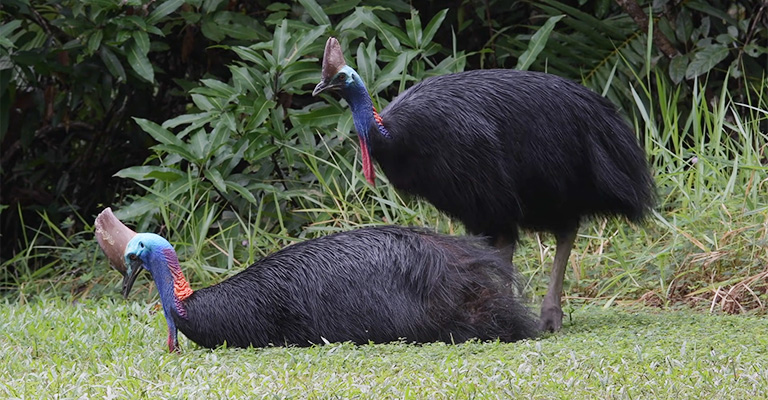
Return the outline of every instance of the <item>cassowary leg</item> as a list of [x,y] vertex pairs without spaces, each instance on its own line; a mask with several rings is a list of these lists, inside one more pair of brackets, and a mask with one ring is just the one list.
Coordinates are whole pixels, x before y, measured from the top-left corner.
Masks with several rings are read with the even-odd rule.
[[543,331],[549,331],[554,332],[561,329],[563,314],[561,306],[561,300],[565,270],[579,227],[575,227],[572,231],[556,233],[556,252],[547,293],[544,298],[542,303],[540,319],[540,329]]

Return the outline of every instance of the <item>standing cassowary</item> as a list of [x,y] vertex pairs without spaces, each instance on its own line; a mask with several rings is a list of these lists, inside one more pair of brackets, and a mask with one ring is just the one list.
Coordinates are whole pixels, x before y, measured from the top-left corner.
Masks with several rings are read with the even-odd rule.
[[532,337],[537,333],[535,320],[517,295],[517,275],[513,266],[496,251],[475,239],[439,235],[422,230],[390,226],[370,228],[335,234],[289,246],[261,260],[234,276],[213,286],[193,291],[181,271],[175,251],[167,241],[156,234],[144,233],[135,235],[125,248],[126,275],[123,281],[123,294],[126,298],[142,268],[150,272],[157,287],[169,330],[168,345],[171,351],[178,350],[177,329],[199,345],[212,348],[224,344],[233,347],[294,345],[305,346],[315,343],[350,341],[358,344],[405,340],[409,342],[462,342],[472,338],[511,341]]
[[609,101],[580,85],[550,74],[510,70],[477,70],[429,78],[403,92],[378,115],[359,75],[346,64],[338,40],[330,37],[325,48],[321,81],[314,90],[313,96],[328,89],[337,89],[349,105],[360,141],[365,178],[374,185],[374,170],[370,159],[376,160],[394,187],[425,199],[444,212],[462,221],[469,232],[488,236],[497,247],[513,252],[520,228],[553,233],[558,241],[548,290],[541,308],[541,329],[558,331],[562,323],[561,296],[565,269],[581,220],[596,215],[622,215],[637,222],[652,208],[654,187],[643,153],[632,130]]

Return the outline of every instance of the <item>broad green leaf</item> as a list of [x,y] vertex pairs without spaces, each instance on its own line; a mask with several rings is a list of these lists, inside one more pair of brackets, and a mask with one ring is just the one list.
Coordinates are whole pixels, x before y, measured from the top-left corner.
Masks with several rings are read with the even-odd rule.
[[367,46],[362,42],[358,45],[357,54],[357,70],[367,86],[371,86],[372,80],[375,76],[376,63],[377,59],[375,45],[376,41],[374,37],[368,42]]
[[[173,181],[185,175],[177,169],[173,168],[157,166],[135,166],[133,167],[125,168],[112,175],[121,178],[127,178],[139,181],[141,180],[158,179],[166,181]],[[149,175],[155,173],[154,177]]]
[[206,96],[199,94],[190,94],[194,104],[201,110],[206,111],[211,111],[220,109],[214,104],[213,99]]
[[8,49],[16,48],[15,44],[7,38],[0,36],[0,47],[2,47]]
[[527,70],[530,66],[533,63],[544,48],[549,37],[556,23],[566,16],[564,15],[550,17],[545,23],[531,38],[527,50],[520,55],[516,68],[520,70]]
[[162,125],[163,128],[167,129],[176,127],[180,125],[188,124],[201,121],[207,122],[213,119],[214,114],[210,112],[201,112],[203,113],[187,114],[183,114],[171,119],[165,121]]
[[687,43],[696,39],[692,37],[694,30],[694,25],[691,14],[687,9],[683,7],[678,13],[675,24],[675,36],[680,43]]
[[307,112],[303,112],[292,115],[292,119],[294,125],[298,125],[312,127],[320,127],[331,126],[337,123],[344,114],[351,114],[351,112],[335,107],[326,106],[324,107],[319,107]]
[[[211,149],[210,152],[217,153],[221,147],[225,145],[234,131],[228,124],[228,123],[225,119],[221,119],[216,125],[211,132],[209,136],[209,141]],[[225,113],[231,115],[230,113]]]
[[144,197],[133,201],[117,210],[114,213],[119,220],[133,220],[138,217],[156,214],[158,210],[158,204],[155,202],[150,200],[146,197]]
[[285,19],[278,27],[274,32],[272,53],[275,59],[280,65],[284,65],[285,60],[287,52],[287,48],[286,45],[289,38],[289,34],[287,33],[287,29],[288,23]]
[[232,38],[249,41],[263,41],[267,40],[267,33],[255,19],[241,13],[225,11],[222,11],[217,13],[213,21],[218,24],[220,29]]
[[346,13],[354,8],[359,4],[361,0],[337,0],[326,6],[323,9],[326,15],[334,15]]
[[301,34],[300,38],[293,47],[291,55],[288,59],[288,63],[293,63],[301,57],[306,55],[307,48],[313,44],[316,40],[326,32],[327,26],[322,26],[313,29],[308,32]]
[[0,37],[8,38],[13,32],[21,26],[22,20],[20,19],[14,19],[0,26]]
[[381,72],[377,78],[375,83],[373,86],[373,93],[378,93],[394,82],[400,79],[402,74],[403,74],[408,63],[413,56],[413,52],[403,52],[395,60],[387,64],[387,65]]
[[411,9],[411,5],[409,1],[397,0],[378,0],[374,3],[386,10],[390,10],[394,12],[404,13],[408,13]]
[[183,142],[172,133],[161,126],[153,122],[146,119],[133,117],[134,121],[146,132],[152,136],[157,141],[163,144],[166,144],[179,146],[183,146]]
[[135,30],[137,31],[133,31],[132,36],[138,47],[141,52],[146,55],[150,49],[150,40],[148,34],[144,31]]
[[237,124],[236,120],[234,116],[231,112],[223,112],[220,116],[220,124],[223,124],[229,131],[233,133],[237,133]]
[[[379,37],[382,41],[382,44],[393,51],[400,48],[400,44],[396,40],[394,36],[386,33],[390,33],[384,28],[385,24],[368,8],[356,8],[355,14],[359,16],[361,22],[365,25],[383,34]],[[415,44],[410,47],[416,47]]]
[[99,29],[95,29],[91,35],[88,40],[87,46],[89,54],[93,54],[97,51],[101,44],[103,37],[103,30]]
[[262,125],[267,118],[269,117],[271,108],[274,108],[275,104],[273,101],[267,99],[264,95],[260,94],[258,98],[255,101],[253,107],[253,114],[249,118],[245,128],[246,132],[250,131]]
[[136,15],[125,15],[120,17],[123,21],[138,28],[142,31],[146,31],[147,27],[148,27],[146,22],[144,18],[140,16]]
[[216,189],[223,193],[227,193],[227,185],[224,180],[219,171],[215,169],[205,169],[204,173],[205,177],[211,181]]
[[153,83],[154,81],[154,72],[151,63],[147,57],[146,53],[142,53],[135,41],[131,41],[127,43],[127,55],[128,63],[132,68],[140,77],[148,82]]
[[[285,113],[283,107],[274,107],[269,110],[270,120],[270,125],[271,129],[267,130],[269,134],[279,140],[287,140],[285,135],[286,131],[286,127],[283,122]],[[286,157],[290,157],[292,155],[290,152],[286,152]],[[292,164],[293,160],[289,160],[289,164]]]
[[421,48],[422,44],[421,40],[423,32],[422,31],[421,21],[418,13],[415,9],[411,11],[411,18],[406,20],[406,23],[405,23],[408,36],[416,46],[417,48]]
[[282,74],[282,80],[285,82],[281,89],[290,93],[310,93],[319,80],[319,63],[308,60],[302,60],[287,67]]
[[758,57],[762,54],[768,53],[768,47],[766,47],[760,46],[753,42],[748,44],[744,47],[744,52],[749,56],[754,58]]
[[423,44],[431,43],[433,39],[445,18],[448,11],[448,9],[443,9],[434,16],[427,25],[423,31],[422,36]]
[[160,144],[150,147],[155,150],[167,153],[169,155],[180,157],[188,161],[195,163],[200,163],[201,161],[198,157],[189,150],[186,144],[182,143],[181,145],[164,144]]
[[246,138],[242,138],[232,147],[239,149],[232,154],[224,171],[228,176],[241,161],[250,144],[250,142]]
[[198,131],[191,135],[188,145],[186,146],[190,152],[194,155],[195,161],[199,163],[204,161],[208,159],[213,153],[213,149],[210,149],[207,132],[203,129],[198,130]]
[[224,3],[226,1],[224,0],[204,0],[203,3],[203,11],[206,13],[210,13],[217,10],[220,4]]
[[230,86],[225,83],[215,79],[202,79],[199,81],[209,88],[214,90],[211,91],[220,97],[227,98],[231,97],[237,94],[237,91],[231,86]]
[[676,84],[681,82],[685,76],[688,63],[688,55],[679,55],[670,61],[669,70],[669,75],[671,80]]
[[183,0],[165,0],[161,2],[160,1],[157,7],[153,10],[147,18],[147,24],[154,25],[160,21],[161,19],[177,10],[185,1]]
[[352,129],[354,122],[353,115],[350,111],[342,114],[341,118],[338,119],[337,130],[340,134],[345,134],[349,133]]
[[111,75],[118,79],[119,81],[124,82],[126,81],[126,74],[124,69],[120,61],[114,53],[106,46],[102,46],[100,49],[99,54],[102,60],[107,67]]
[[728,49],[725,45],[713,44],[695,53],[686,70],[685,78],[690,79],[708,72],[728,56]]
[[187,176],[186,174],[173,168],[169,168],[163,167],[163,170],[157,170],[149,172],[145,177],[158,180],[165,182],[174,182]]
[[734,18],[729,15],[724,8],[715,7],[707,3],[709,2],[697,1],[689,1],[685,3],[685,7],[693,9],[710,15],[716,18],[716,19],[725,21],[729,25],[737,25],[738,21]]
[[244,187],[238,183],[234,182],[228,179],[225,184],[229,188],[236,192],[245,198],[250,204],[258,205],[258,201],[253,195],[253,194]]
[[381,26],[382,30],[379,34],[384,36],[387,40],[383,42],[385,45],[390,42],[390,45],[395,47],[384,46],[389,49],[396,52],[401,50],[400,43],[404,44],[409,47],[416,48],[416,45],[411,40],[406,33],[399,28],[394,26],[386,25],[386,24]]
[[235,89],[240,93],[244,93],[246,90],[253,93],[258,93],[258,89],[255,85],[251,76],[247,68],[245,67],[240,67],[232,65],[229,65],[229,68],[232,75],[233,82],[235,85]]
[[275,145],[269,144],[262,147],[255,151],[251,155],[251,162],[259,160],[268,157],[278,150],[278,147]]
[[319,25],[330,25],[331,23],[329,18],[315,0],[299,0],[299,2],[305,9],[311,18]]
[[214,42],[219,42],[223,40],[226,36],[226,32],[222,29],[220,25],[213,20],[213,18],[206,16],[203,20],[203,22],[201,26],[201,30],[204,36]]
[[246,61],[250,61],[258,66],[260,70],[269,70],[269,66],[266,61],[262,52],[251,48],[242,46],[230,48],[241,57],[240,58]]

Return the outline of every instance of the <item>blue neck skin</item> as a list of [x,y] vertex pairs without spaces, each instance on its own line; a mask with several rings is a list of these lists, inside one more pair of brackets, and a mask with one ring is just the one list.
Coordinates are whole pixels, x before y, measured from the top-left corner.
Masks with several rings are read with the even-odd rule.
[[173,313],[180,315],[178,307],[180,302],[176,297],[174,290],[174,284],[173,277],[170,271],[169,261],[165,254],[168,249],[162,249],[162,251],[156,251],[151,253],[149,263],[151,267],[147,269],[150,271],[159,293],[161,302],[168,327],[168,344],[170,352],[178,350],[177,328],[173,319]]
[[372,125],[377,126],[384,137],[389,136],[389,132],[384,127],[377,124],[374,118],[373,104],[370,96],[360,76],[350,66],[345,66],[338,72],[344,72],[348,76],[346,84],[341,87],[341,95],[347,102],[352,112],[354,125],[358,134],[368,147],[370,152],[369,130]]

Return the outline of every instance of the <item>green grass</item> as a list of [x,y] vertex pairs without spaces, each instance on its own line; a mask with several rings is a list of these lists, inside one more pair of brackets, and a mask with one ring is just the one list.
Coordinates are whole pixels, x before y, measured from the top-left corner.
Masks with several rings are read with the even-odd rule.
[[768,335],[763,318],[752,316],[707,315],[681,311],[656,312],[629,308],[576,307],[561,334],[510,344],[494,342],[483,343],[411,345],[407,344],[365,345],[335,344],[305,348],[232,349],[205,350],[182,338],[183,353],[168,355],[165,341],[167,333],[163,316],[153,306],[134,301],[112,300],[87,301],[73,304],[57,299],[43,299],[27,304],[7,303],[0,306],[0,398],[372,398],[438,399],[511,398],[560,399],[625,398],[758,398],[768,391]]

